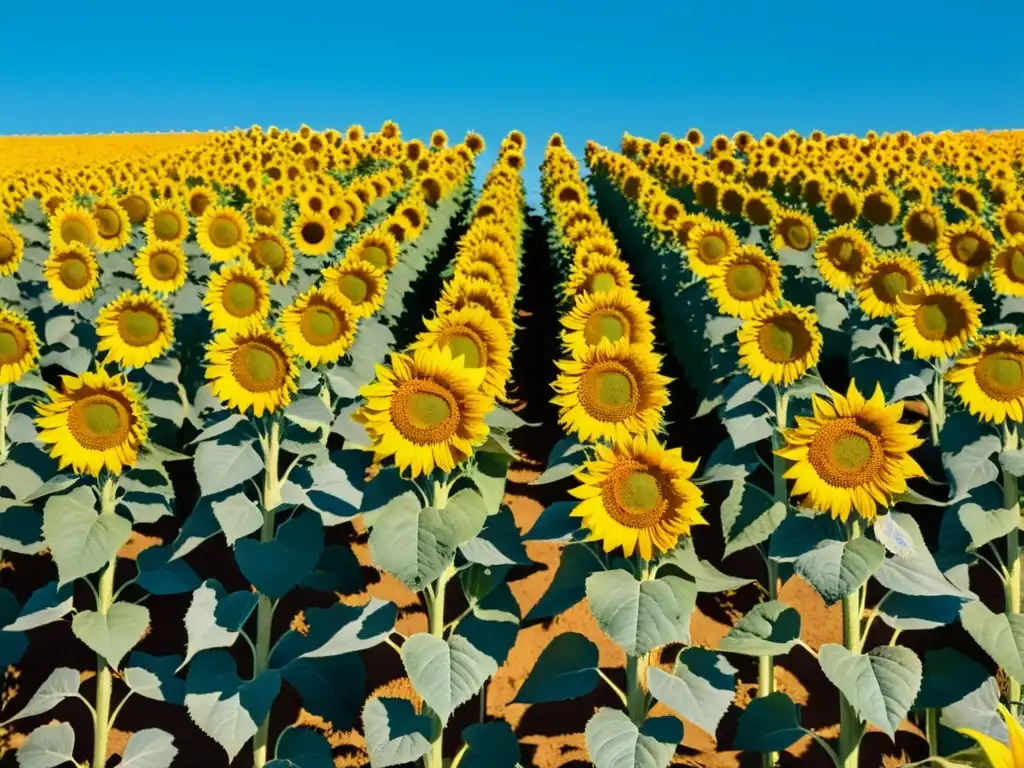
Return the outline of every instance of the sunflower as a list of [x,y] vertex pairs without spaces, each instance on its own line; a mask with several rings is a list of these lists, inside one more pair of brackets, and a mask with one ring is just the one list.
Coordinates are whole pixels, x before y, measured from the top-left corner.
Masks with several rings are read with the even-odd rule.
[[454,357],[462,357],[464,366],[468,369],[484,369],[486,373],[480,387],[483,394],[498,399],[504,399],[507,385],[511,375],[511,339],[499,323],[482,307],[471,305],[424,321],[426,330],[420,333],[409,349],[413,350],[435,346],[448,349]]
[[453,357],[449,349],[434,346],[417,350],[411,355],[391,353],[391,368],[377,365],[377,380],[359,391],[367,401],[353,418],[363,424],[372,439],[376,462],[393,455],[400,471],[410,469],[412,478],[431,473],[436,467],[449,473],[472,454],[473,447],[484,443],[489,430],[483,418],[494,402],[479,390],[486,371],[482,368],[465,368],[463,356]]
[[35,404],[37,415],[34,421],[39,430],[39,441],[51,445],[50,456],[58,460],[60,470],[70,465],[76,473],[98,476],[104,468],[116,474],[136,463],[140,446],[147,440],[148,427],[138,391],[122,374],[111,376],[101,370],[62,378],[63,393],[47,388],[48,401]]
[[190,214],[197,219],[203,215],[209,206],[217,204],[218,199],[218,195],[216,191],[210,187],[205,185],[197,185],[189,189],[184,196],[186,206]]
[[44,275],[53,298],[61,303],[70,305],[90,299],[99,283],[99,268],[94,255],[86,245],[76,241],[68,245],[59,245],[52,249],[44,265]]
[[890,225],[896,221],[900,208],[899,198],[892,191],[885,187],[873,187],[865,192],[862,214],[863,218],[873,225],[880,226]]
[[897,296],[906,291],[911,291],[918,287],[923,281],[922,271],[919,262],[911,256],[900,253],[891,253],[876,257],[867,263],[857,286],[857,297],[861,308],[868,317],[873,318],[887,317],[896,314],[898,309]]
[[1024,235],[1024,200],[1016,197],[1004,203],[997,211],[995,217],[1004,238],[1010,239],[1018,235]]
[[957,729],[959,733],[975,740],[981,748],[984,755],[993,768],[1014,768],[1024,764],[1024,729],[1014,715],[1002,704],[998,704],[998,710],[1008,729],[1009,741],[1007,745],[984,733],[973,729]]
[[115,199],[107,197],[100,197],[95,203],[92,214],[96,228],[95,244],[98,250],[105,252],[112,252],[117,251],[127,245],[131,238],[131,223],[125,210]]
[[1016,235],[1004,242],[1003,248],[997,253],[992,265],[991,274],[993,285],[999,293],[1012,296],[1024,296],[1024,235]]
[[184,242],[188,235],[189,229],[188,220],[177,203],[172,201],[160,201],[153,203],[150,214],[146,220],[145,227],[148,242]]
[[619,258],[599,255],[588,256],[585,265],[574,266],[563,289],[563,293],[567,298],[586,293],[606,293],[616,289],[632,289],[632,276],[626,263]]
[[294,266],[294,257],[291,247],[286,238],[273,228],[257,225],[248,240],[248,255],[249,261],[259,268],[270,272],[272,281],[282,285],[287,284],[292,274]]
[[854,221],[859,217],[863,204],[862,196],[853,188],[842,186],[835,186],[829,192],[825,200],[827,213],[838,225],[848,224]]
[[953,188],[950,195],[950,200],[955,206],[971,216],[977,216],[981,211],[983,203],[983,196],[980,190],[974,185],[965,183],[956,183]]
[[355,338],[358,318],[350,301],[339,294],[315,287],[299,295],[292,304],[284,309],[278,321],[286,342],[296,354],[311,366],[335,363],[347,352]]
[[607,553],[621,546],[626,557],[631,557],[636,549],[644,560],[651,560],[655,553],[668,552],[677,544],[679,537],[689,535],[693,525],[707,524],[700,511],[704,505],[703,492],[690,480],[698,464],[684,461],[680,449],[667,449],[652,435],[640,435],[616,443],[612,448],[599,443],[594,446],[595,456],[574,473],[581,484],[569,492],[580,501],[571,512],[571,516],[581,518],[581,524],[591,531],[591,540],[601,540]]
[[259,270],[247,260],[228,265],[210,277],[207,292],[202,302],[209,311],[214,329],[235,332],[262,327],[271,307],[269,289]]
[[473,280],[483,280],[502,290],[505,290],[505,279],[501,271],[494,265],[486,261],[456,260],[453,274],[464,279]]
[[779,207],[774,215],[771,228],[772,238],[772,248],[777,252],[785,248],[801,251],[806,251],[812,248],[818,237],[818,229],[809,215],[801,211]]
[[243,209],[255,227],[267,227],[278,233],[283,229],[284,214],[278,201],[269,197],[257,196],[249,201]]
[[366,261],[376,268],[381,269],[387,272],[392,270],[397,262],[399,247],[398,241],[384,229],[370,231],[348,249],[345,259],[354,259]]
[[447,282],[436,305],[436,314],[440,315],[470,306],[479,306],[485,309],[505,330],[510,337],[514,334],[515,329],[509,300],[503,290],[485,281],[459,278],[457,277]]
[[97,237],[97,225],[90,212],[80,206],[72,204],[65,204],[59,208],[56,214],[52,216],[49,222],[51,246],[66,246],[76,242],[88,246],[95,245]]
[[803,502],[818,511],[845,522],[853,509],[869,522],[878,515],[878,507],[889,508],[894,502],[894,498],[907,490],[907,479],[925,476],[923,471],[909,453],[924,442],[915,434],[921,423],[900,424],[904,409],[902,402],[887,405],[881,388],[878,384],[872,397],[866,401],[852,380],[846,396],[830,391],[830,400],[812,394],[813,417],[796,416],[796,427],[781,430],[786,445],[775,452],[793,463],[783,476],[795,481],[790,495],[806,497]]
[[977,278],[987,269],[992,259],[995,237],[974,218],[943,229],[938,238],[936,256],[943,269],[962,282],[968,282]]
[[227,331],[217,334],[206,349],[206,378],[211,381],[213,394],[229,407],[244,413],[251,409],[257,418],[287,406],[296,392],[299,370],[291,353],[280,335],[264,327],[255,327],[235,332]]
[[170,315],[161,301],[146,291],[137,293],[125,292],[102,308],[95,321],[96,332],[99,337],[97,351],[107,351],[106,360],[127,368],[140,368],[166,353],[172,344],[174,336],[174,326]]
[[515,262],[510,260],[506,252],[493,242],[484,242],[469,250],[462,251],[459,255],[459,263],[488,263],[500,274],[501,280],[500,285],[508,296],[514,296],[518,293],[519,283],[519,278],[516,267]]
[[16,382],[27,372],[38,365],[40,343],[34,324],[19,312],[0,307],[0,387]]
[[614,343],[624,338],[631,345],[639,344],[649,348],[653,343],[653,325],[649,311],[649,303],[642,300],[632,289],[616,289],[608,293],[580,294],[575,297],[573,308],[561,317],[563,346],[570,352],[580,346],[594,346],[600,343]]
[[290,229],[290,235],[296,249],[307,256],[321,256],[326,254],[334,248],[335,232],[332,220],[326,213],[316,214],[306,211],[296,218]]
[[576,434],[581,441],[605,440],[610,442],[657,429],[661,422],[663,410],[668,403],[667,385],[670,380],[659,373],[661,356],[641,346],[631,346],[625,338],[617,342],[575,348],[572,359],[557,362],[560,372],[553,386],[557,394],[551,401],[560,407],[559,422],[567,431]]
[[721,261],[736,251],[739,246],[738,238],[730,226],[723,222],[708,220],[690,229],[687,236],[686,248],[687,260],[692,271],[699,277],[708,277],[718,269]]
[[928,245],[936,242],[945,225],[945,221],[939,208],[928,203],[922,203],[912,207],[904,218],[902,227],[904,236],[907,241]]
[[214,263],[228,261],[244,256],[249,250],[248,240],[249,236],[248,224],[242,214],[233,208],[227,206],[213,205],[208,207],[196,223],[196,237],[198,244]]
[[709,295],[716,300],[719,308],[725,314],[746,319],[752,317],[763,309],[777,305],[782,296],[781,281],[781,267],[758,246],[751,244],[745,244],[738,247],[733,254],[720,262],[719,268],[707,278],[707,288]]
[[779,307],[768,306],[745,321],[737,333],[740,361],[754,377],[764,382],[789,386],[818,362],[824,340],[817,325],[814,309],[787,304]]
[[911,291],[899,294],[896,325],[901,344],[919,358],[953,357],[959,353],[969,341],[976,336],[981,326],[981,308],[965,288],[949,282],[922,283]]
[[873,257],[873,252],[870,242],[854,225],[843,224],[828,232],[819,242],[815,250],[815,260],[819,271],[827,284],[836,292],[842,293],[855,287],[864,274]]
[[20,266],[24,253],[24,241],[17,229],[0,218],[0,277],[7,276],[14,274]]
[[184,285],[188,272],[187,257],[179,243],[163,243],[158,241],[140,250],[134,260],[134,266],[136,278],[143,288],[155,294],[172,294]]
[[952,369],[947,372],[946,378],[957,386],[958,394],[971,413],[988,422],[1002,423],[1008,419],[1018,422],[1024,421],[1024,336],[1002,332],[996,335],[979,337],[966,352],[957,359]]
[[325,292],[343,297],[351,303],[355,317],[367,317],[376,313],[383,304],[387,286],[387,274],[382,270],[376,268],[368,261],[345,259],[338,264],[325,268],[321,276]]

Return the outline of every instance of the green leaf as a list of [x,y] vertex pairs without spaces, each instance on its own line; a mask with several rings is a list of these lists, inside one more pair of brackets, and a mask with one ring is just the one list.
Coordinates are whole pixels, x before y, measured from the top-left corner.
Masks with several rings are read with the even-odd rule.
[[364,589],[366,582],[361,566],[352,549],[345,545],[330,545],[323,550],[313,572],[303,579],[301,586],[305,588],[348,595],[358,593]]
[[724,420],[724,425],[735,447],[739,448],[756,443],[771,436],[773,432],[772,425],[767,414],[762,414],[757,416],[747,413],[741,414]]
[[981,547],[989,542],[1003,537],[1018,528],[1021,520],[1020,510],[1018,506],[999,509],[983,509],[978,503],[968,502],[957,507],[957,512],[960,522],[971,538],[971,548],[976,549]]
[[520,747],[516,735],[509,724],[503,720],[494,722],[473,724],[463,730],[462,737],[467,749],[459,768],[516,768],[521,758]]
[[569,700],[587,695],[597,686],[599,656],[598,647],[580,633],[566,632],[556,636],[543,651],[533,666],[515,698],[515,703],[531,704]]
[[955,452],[943,452],[942,461],[950,476],[954,493],[952,502],[966,498],[972,490],[999,478],[999,470],[991,457],[1001,450],[1002,444],[998,437],[989,434],[981,437]]
[[925,655],[923,680],[922,685],[913,706],[914,711],[928,708],[945,708],[962,700],[982,686],[990,676],[986,669],[973,659],[952,648],[944,648],[928,651]]
[[592,613],[601,629],[629,655],[639,656],[671,642],[690,643],[689,629],[691,614],[695,606],[696,586],[676,576],[668,576],[651,581],[639,582],[630,574],[620,569],[592,574],[586,581],[586,593]]
[[172,735],[160,729],[151,728],[135,732],[130,738],[124,750],[119,768],[169,768],[178,754]]
[[30,733],[16,753],[19,768],[55,768],[74,761],[73,757],[75,737],[72,727],[67,723],[40,726]]
[[171,545],[149,547],[138,554],[136,561],[138,572],[136,583],[151,594],[160,595],[168,595],[194,591],[201,583],[199,577],[188,563],[183,560],[171,560],[173,553]]
[[452,635],[447,642],[430,634],[418,633],[408,638],[401,648],[401,655],[404,666],[415,689],[438,716],[444,724],[457,707],[471,699],[497,670],[497,664],[459,635]]
[[824,291],[818,294],[815,300],[815,311],[819,325],[823,328],[836,331],[842,330],[843,322],[848,318],[848,311],[838,296],[828,291]]
[[96,509],[96,499],[94,491],[88,487],[78,487],[66,495],[50,498],[44,507],[43,520],[43,534],[58,569],[59,584],[63,585],[77,578],[91,574],[105,566],[128,540],[131,534],[131,523],[120,516],[110,514],[100,515]]
[[536,485],[551,483],[570,477],[584,462],[587,457],[587,448],[573,437],[566,437],[559,441],[552,450],[549,456],[546,468],[531,484]]
[[312,573],[324,548],[324,531],[320,516],[312,512],[305,512],[281,525],[271,541],[263,542],[248,538],[238,540],[235,545],[235,557],[242,574],[261,593],[273,599],[280,599]]
[[75,636],[104,659],[115,670],[119,668],[122,659],[141,639],[149,623],[149,610],[144,606],[123,602],[115,602],[105,614],[94,611],[77,612],[72,621],[72,629]]
[[511,463],[511,458],[507,455],[490,452],[478,452],[466,474],[466,476],[479,491],[486,515],[491,515],[498,511],[504,497],[508,471]]
[[42,626],[58,620],[73,610],[73,586],[68,584],[58,588],[57,582],[50,583],[34,591],[22,607],[17,619],[1,629],[7,632],[22,632]]
[[331,746],[322,734],[309,728],[302,728],[293,726],[286,729],[281,735],[276,747],[275,760],[267,764],[268,768],[334,768]]
[[288,420],[311,432],[315,432],[329,428],[333,420],[333,415],[324,402],[317,396],[305,396],[293,400],[284,411],[284,417]]
[[855,654],[839,644],[824,644],[819,651],[819,661],[824,674],[848,700],[861,720],[877,726],[893,740],[898,726],[905,718],[921,687],[922,665],[916,654],[904,646],[884,646],[871,649],[867,654]]
[[211,506],[213,514],[225,535],[228,545],[234,545],[236,541],[260,529],[263,523],[263,515],[259,506],[244,494],[240,492],[222,500],[213,502]]
[[211,650],[197,656],[189,670],[185,702],[188,713],[195,724],[223,748],[231,762],[257,731],[259,725],[267,715],[280,689],[281,677],[276,671],[263,672],[253,681],[244,681],[238,676],[235,662],[227,651]]
[[692,578],[699,593],[714,593],[737,589],[750,583],[753,579],[747,579],[731,576],[722,572],[709,562],[698,557],[695,550],[692,539],[686,537],[680,539],[679,545],[662,558],[661,563],[674,566]]
[[726,544],[723,557],[761,543],[771,535],[786,517],[788,511],[785,502],[776,502],[745,481],[745,480],[733,482],[728,495],[721,505],[721,521]]
[[753,699],[741,713],[732,746],[733,749],[752,752],[780,752],[786,749],[804,736],[806,732],[800,725],[800,709],[785,693],[775,692],[766,696]]
[[999,454],[999,460],[1000,466],[1011,474],[1017,477],[1024,477],[1024,449],[1017,449],[1012,451],[1004,451]]
[[264,461],[253,447],[253,440],[249,439],[237,445],[210,441],[200,443],[195,452],[194,466],[202,495],[206,496],[218,493],[239,485],[260,473],[264,468]]
[[570,513],[574,510],[579,502],[575,501],[559,501],[549,505],[541,512],[531,529],[522,536],[522,541],[568,541],[575,538],[583,537],[586,533],[581,529],[579,518],[572,517]]
[[333,656],[365,650],[379,644],[393,631],[397,614],[397,608],[394,603],[372,597],[367,604],[358,609],[354,617],[352,608],[342,605],[332,607],[335,616],[342,618],[342,622],[333,621],[325,623],[325,631],[321,632],[317,624],[312,624],[308,637],[313,648],[303,653],[299,658],[316,658]]
[[1011,613],[994,613],[979,601],[966,603],[961,609],[960,618],[965,630],[988,655],[1013,678],[1019,680],[1024,679],[1024,615]]
[[530,563],[511,509],[503,505],[497,514],[492,514],[487,517],[483,528],[478,535],[461,545],[459,550],[469,562],[485,566],[507,566]]
[[514,412],[506,408],[499,406],[494,406],[485,416],[485,423],[491,428],[509,432],[524,426],[536,427],[541,425],[538,423],[531,423],[527,422]]
[[36,691],[25,706],[18,713],[4,721],[1,725],[6,725],[19,719],[39,715],[47,712],[69,697],[77,696],[80,686],[80,673],[75,669],[62,667],[53,670]]
[[591,575],[601,571],[602,567],[590,544],[581,543],[563,547],[557,569],[551,583],[541,598],[525,617],[527,621],[548,618],[559,615],[581,601],[586,595],[586,581]]
[[608,708],[601,708],[588,721],[585,731],[586,744],[590,757],[596,768],[667,768],[683,736],[683,727],[679,720],[673,717],[649,718],[639,730],[624,712]]
[[648,671],[648,682],[650,694],[680,715],[714,736],[718,726],[735,696],[735,676],[738,670],[723,656],[703,648],[691,647],[682,650],[677,658],[673,672],[669,674],[656,667],[650,667]]
[[358,514],[364,497],[365,475],[372,456],[372,452],[357,450],[333,451],[318,460],[309,467],[309,472],[311,484],[307,491],[309,502],[320,513],[325,526],[336,525],[351,519]]
[[959,701],[942,708],[941,725],[951,729],[970,728],[990,736],[1004,743],[1008,742],[1008,729],[997,710],[1001,694],[995,676],[990,676],[981,686]]
[[848,542],[829,540],[821,541],[811,550],[797,557],[793,563],[794,571],[808,582],[822,598],[827,607],[833,605],[844,597],[853,593],[877,571],[885,559],[885,548],[877,542],[866,538],[858,538]]
[[28,638],[26,633],[18,631],[2,631],[3,627],[10,624],[16,620],[21,608],[16,597],[9,590],[0,588],[0,668],[16,664],[21,661],[28,646]]
[[258,596],[247,590],[239,591],[228,595],[217,580],[207,580],[195,590],[184,620],[188,638],[187,651],[184,661],[186,665],[199,651],[232,646],[238,637],[239,631],[258,603]]
[[738,653],[751,656],[773,656],[787,653],[799,639],[801,628],[801,616],[796,610],[779,601],[768,601],[754,606],[736,624],[719,643],[718,650],[728,653]]
[[909,536],[913,543],[913,551],[906,556],[886,558],[882,565],[874,575],[875,580],[884,587],[905,595],[933,597],[943,595],[972,598],[976,597],[971,593],[963,591],[949,581],[939,569],[927,547],[918,525],[910,514],[891,511],[890,516]]
[[406,699],[372,697],[367,701],[363,711],[364,734],[372,768],[387,768],[417,761],[430,750],[432,726],[430,718],[415,713],[412,703]]
[[154,656],[136,650],[130,656],[122,675],[129,688],[138,695],[158,701],[163,701],[180,706],[184,704],[185,682],[174,675],[181,664],[182,658],[177,655]]

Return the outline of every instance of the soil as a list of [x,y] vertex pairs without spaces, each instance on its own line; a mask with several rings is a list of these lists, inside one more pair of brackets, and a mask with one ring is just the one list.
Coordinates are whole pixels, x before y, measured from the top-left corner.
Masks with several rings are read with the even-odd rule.
[[[558,350],[553,288],[559,282],[550,265],[540,224],[535,218],[526,246],[518,348],[513,365],[522,416],[542,426],[517,430],[512,441],[521,455],[510,472],[506,500],[521,531],[529,529],[547,503],[566,498],[566,484],[531,486],[560,432],[549,398]],[[599,631],[584,601],[553,620],[523,626],[507,661],[486,688],[486,718],[506,718],[521,739],[522,765],[549,768],[589,765],[582,734],[588,717],[600,706],[619,706],[616,698],[603,683],[588,697],[563,703],[529,706],[511,703],[542,650],[559,632],[582,632],[600,648],[600,667],[620,686],[624,681],[624,654]],[[228,768],[224,751],[190,722],[185,709],[137,698],[121,714],[109,749],[119,755],[132,731],[155,726],[173,733],[179,752],[178,767]],[[34,630],[29,650],[19,667],[8,669],[4,711],[19,710],[55,665],[92,669],[96,660],[73,638],[68,620]],[[760,765],[760,755],[730,751],[740,709],[750,701],[756,685],[756,659],[729,658],[739,670],[735,705],[720,724],[716,738],[688,722],[673,764],[711,768]],[[806,649],[797,648],[776,660],[778,687],[803,707],[803,724],[829,740],[838,736],[838,696]],[[370,566],[365,532],[354,526],[330,528],[332,543],[348,540],[354,547],[370,584],[366,592],[343,599],[355,605],[375,596],[395,601],[400,607],[399,631],[407,633],[426,630],[425,616],[414,594]],[[736,619],[764,597],[757,582],[731,593],[701,595],[691,625],[693,644],[713,648]],[[811,588],[794,576],[781,587],[779,598],[798,609],[803,619],[803,640],[813,649],[842,639],[839,606],[828,608]],[[324,729],[335,748],[335,765],[341,768],[369,765],[358,732],[337,732],[302,711],[297,696],[285,686],[273,710],[271,740],[286,725],[303,721]],[[722,430],[714,416],[692,421],[694,398],[676,384],[668,443],[683,446],[687,460],[708,456]],[[2,736],[0,766],[15,766],[14,752],[28,731],[46,722],[70,721],[78,735],[78,760],[88,759],[91,726],[84,705],[72,699],[44,716],[14,722]],[[182,653],[186,641],[182,621],[191,595],[153,598],[152,630],[139,649],[152,654]],[[557,565],[558,545],[540,542],[526,544],[535,566],[515,569],[510,576],[510,585],[524,616],[546,591]],[[927,755],[921,730],[909,721],[900,728],[894,745],[882,732],[868,732],[862,747],[861,766],[898,766]],[[758,554],[736,554],[723,563],[714,491],[708,491],[710,524],[694,531],[698,553],[732,574],[763,580],[763,567]],[[414,697],[396,653],[385,644],[364,653],[369,679],[367,693]],[[55,576],[48,556],[25,557],[13,555],[2,574],[2,583],[21,599]],[[216,577],[231,590],[245,587],[228,550],[210,541],[188,559],[203,578]],[[181,521],[164,519],[137,534],[121,554],[130,560],[141,549],[173,538]],[[779,766],[831,766],[821,748],[807,736],[782,755]],[[298,612],[324,596],[301,590],[287,598],[277,612],[274,634],[283,631]],[[480,701],[474,700],[461,707],[448,729],[447,755],[455,754],[460,728],[480,718]],[[656,662],[668,669],[679,648],[664,648]],[[901,640],[920,652],[927,647],[914,642],[927,633],[906,633]],[[252,766],[251,754],[245,749],[231,765],[235,768]],[[874,628],[871,643],[888,642],[888,627]],[[943,644],[957,644],[956,629],[943,634]],[[81,693],[91,699],[93,685],[86,681]],[[667,373],[681,379],[666,356]],[[115,697],[123,696],[124,685],[115,682]],[[659,703],[654,715],[672,714]],[[88,605],[88,592],[76,597]],[[452,616],[462,609],[452,604]]]

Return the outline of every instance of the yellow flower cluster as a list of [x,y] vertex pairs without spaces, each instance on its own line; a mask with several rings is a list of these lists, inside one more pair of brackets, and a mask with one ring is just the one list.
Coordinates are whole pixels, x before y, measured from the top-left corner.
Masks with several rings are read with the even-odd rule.
[[656,438],[668,400],[667,379],[660,372],[662,357],[653,351],[653,324],[648,304],[635,293],[631,271],[621,256],[617,242],[590,201],[588,190],[580,177],[578,163],[556,133],[549,142],[542,169],[542,191],[569,274],[563,292],[573,306],[561,317],[563,347],[566,357],[558,362],[560,372],[554,384],[562,427],[585,442],[595,441],[593,455],[575,475],[581,483],[572,493],[581,501],[572,512],[608,552],[621,546],[628,557],[636,551],[647,560],[674,547],[680,536],[688,535],[693,525],[705,523],[700,513],[704,496],[691,479],[697,464],[684,461],[680,449],[668,449]]
[[[520,175],[526,138],[515,130],[502,142],[496,162],[486,177],[469,228],[459,241],[452,272],[423,330],[405,353],[392,353],[389,366],[377,366],[377,379],[361,391],[367,402],[354,418],[363,423],[372,439],[376,462],[392,456],[400,470],[409,470],[413,478],[439,470],[450,473],[486,440],[489,431],[484,419],[498,400],[505,400],[511,374],[511,354],[514,331],[514,306],[518,291],[524,208],[523,186]],[[434,179],[442,191],[456,179],[446,179],[446,174],[429,171],[420,180]],[[447,138],[435,131],[431,143],[436,149],[446,146]],[[472,134],[465,140],[479,152],[484,148],[482,140]],[[421,184],[418,190],[427,197],[430,189]]]

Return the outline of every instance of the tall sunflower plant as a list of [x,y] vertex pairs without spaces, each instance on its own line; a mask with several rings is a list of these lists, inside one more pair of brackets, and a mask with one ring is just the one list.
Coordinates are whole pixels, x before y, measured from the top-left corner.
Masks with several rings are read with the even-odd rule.
[[[419,219],[420,226],[400,248],[393,239],[384,243],[385,270],[371,263],[371,247],[380,250],[380,235],[372,228],[351,243],[338,261],[323,266],[317,283],[294,295],[291,302],[272,315],[265,275],[239,264],[223,268],[221,274],[268,297],[249,324],[235,325],[221,307],[241,293],[212,283],[207,303],[216,332],[205,351],[207,384],[198,391],[193,407],[199,426],[193,462],[201,497],[173,546],[173,557],[179,560],[221,532],[251,589],[232,592],[213,578],[195,587],[185,622],[188,636],[184,703],[193,721],[233,758],[251,742],[254,765],[261,766],[288,756],[291,730],[271,741],[270,714],[284,682],[297,689],[306,710],[345,730],[358,724],[366,673],[356,652],[386,641],[395,626],[396,606],[378,598],[357,609],[329,597],[357,591],[365,582],[349,547],[325,543],[327,528],[350,523],[362,508],[371,456],[351,426],[350,405],[395,341],[390,327],[399,322],[404,297],[420,273],[430,268],[446,229],[466,203],[463,186]],[[282,629],[283,611],[300,589],[324,595]],[[229,650],[240,642],[252,652],[251,676],[243,679]],[[346,693],[324,697],[320,685],[326,678]],[[380,222],[405,221],[409,218],[399,211]]]
[[[364,729],[376,741],[393,741],[412,728],[424,738],[401,759],[421,759],[427,768],[445,766],[445,730],[454,710],[479,696],[479,722],[464,731],[455,764],[486,739],[516,744],[511,728],[504,721],[486,722],[486,682],[505,661],[517,635],[521,612],[504,578],[514,565],[529,563],[510,509],[502,503],[507,472],[514,454],[508,435],[526,422],[497,402],[507,402],[522,232],[521,144],[503,145],[497,162],[485,180],[471,223],[460,241],[433,315],[407,351],[390,355],[390,365],[377,367],[375,381],[361,390],[363,402],[353,419],[364,429],[379,470],[364,494],[363,519],[370,531],[369,546],[374,564],[420,595],[427,616],[427,631],[397,636],[392,643],[423,705],[418,715],[400,699],[370,698],[363,710]],[[467,607],[452,617],[456,584]],[[371,760],[375,768],[395,764],[376,750]],[[494,282],[470,276],[488,274]]]

